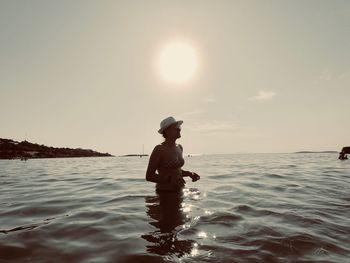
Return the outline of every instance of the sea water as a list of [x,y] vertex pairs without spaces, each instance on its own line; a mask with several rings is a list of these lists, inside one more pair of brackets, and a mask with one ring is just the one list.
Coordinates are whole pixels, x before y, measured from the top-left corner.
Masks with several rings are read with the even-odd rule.
[[350,262],[350,160],[339,161],[336,154],[300,154],[258,154],[206,155],[186,157],[184,169],[197,172],[201,177],[200,181],[194,183],[188,180],[182,195],[168,194],[157,195],[154,189],[155,185],[144,180],[149,157],[76,158],[62,159],[0,160],[0,262],[338,262]]

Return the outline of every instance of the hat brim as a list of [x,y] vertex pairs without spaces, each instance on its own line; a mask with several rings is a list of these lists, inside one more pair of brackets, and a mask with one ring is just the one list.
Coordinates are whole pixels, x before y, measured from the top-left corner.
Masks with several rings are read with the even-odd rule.
[[181,125],[183,124],[183,121],[181,120],[178,121],[170,123],[164,127],[163,127],[157,131],[159,132],[157,133],[163,134],[164,131],[169,127],[174,124]]

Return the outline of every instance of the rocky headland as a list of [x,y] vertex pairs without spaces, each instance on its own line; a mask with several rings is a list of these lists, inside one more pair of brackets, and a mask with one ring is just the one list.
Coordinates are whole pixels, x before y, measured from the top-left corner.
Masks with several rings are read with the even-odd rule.
[[41,145],[35,143],[31,143],[27,141],[18,142],[10,139],[4,139],[0,138],[0,159],[20,159],[43,158],[58,158],[81,157],[103,157],[114,156],[108,153],[102,153],[88,149],[84,149],[78,148],[79,149],[63,148],[59,148]]

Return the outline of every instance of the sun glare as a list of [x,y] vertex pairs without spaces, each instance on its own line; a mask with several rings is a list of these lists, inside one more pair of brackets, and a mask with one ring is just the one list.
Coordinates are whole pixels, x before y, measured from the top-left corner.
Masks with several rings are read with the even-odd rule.
[[197,56],[195,49],[190,45],[184,42],[174,42],[164,47],[161,51],[159,59],[159,66],[161,75],[166,81],[174,83],[183,83],[188,81],[192,79],[196,71],[198,65]]

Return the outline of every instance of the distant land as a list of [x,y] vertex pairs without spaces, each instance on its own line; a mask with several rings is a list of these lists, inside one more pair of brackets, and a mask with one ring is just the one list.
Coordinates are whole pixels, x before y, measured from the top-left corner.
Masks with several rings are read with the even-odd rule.
[[123,155],[118,156],[120,157],[145,157],[150,155],[147,154],[127,154]]
[[338,151],[297,151],[299,152],[294,152],[297,153],[338,153]]
[[102,153],[88,149],[84,149],[78,148],[79,149],[48,147],[48,146],[31,143],[27,141],[18,142],[10,139],[4,139],[0,138],[0,159],[21,159],[44,158],[59,158],[82,157],[103,157],[114,156],[108,153]]

